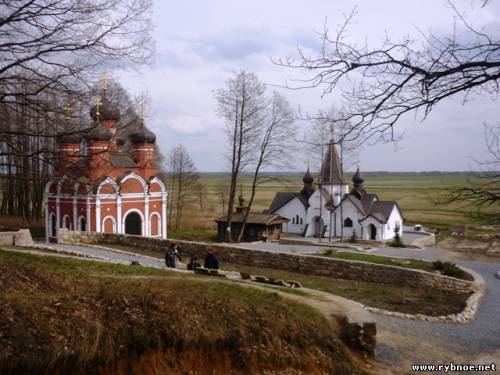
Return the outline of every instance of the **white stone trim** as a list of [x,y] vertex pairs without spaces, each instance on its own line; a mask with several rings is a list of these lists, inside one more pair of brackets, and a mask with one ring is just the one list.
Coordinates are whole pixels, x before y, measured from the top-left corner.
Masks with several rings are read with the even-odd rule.
[[58,236],[60,225],[60,199],[58,195],[56,197],[56,237]]
[[[149,228],[150,236],[153,237],[162,237],[162,233],[163,227],[161,215],[157,212],[152,212],[149,217]],[[156,216],[158,231],[158,233],[154,235],[152,234],[151,230],[154,216]]]
[[116,232],[117,228],[116,221],[115,217],[111,215],[107,215],[102,219],[102,223],[101,230],[104,234],[104,230],[105,226],[104,224],[106,220],[111,219],[113,224],[112,228],[113,228],[112,234],[113,233],[118,233]]
[[[107,177],[105,180],[100,183],[96,191],[97,195],[97,196],[102,197],[109,195],[115,196],[114,195],[119,192],[119,187],[115,180],[110,177]],[[110,193],[102,194],[100,192],[101,188],[106,185],[110,185],[114,188],[115,192],[115,194],[108,194]]]
[[167,200],[168,194],[166,192],[162,194],[162,237],[163,239],[167,239],[167,206],[168,198]]
[[[144,197],[144,205],[145,213],[144,215],[147,219],[149,216],[149,198],[147,194],[145,194]],[[145,230],[146,236],[150,236],[150,225],[149,220],[146,220],[145,226]]]
[[[143,188],[143,192],[144,194],[147,190],[147,184],[145,180],[140,176],[134,172],[131,172],[128,174],[120,180],[120,186],[124,184],[123,183],[130,179],[134,179],[138,180],[141,184]],[[125,195],[127,194],[122,194]]]
[[90,208],[90,197],[87,197],[86,200],[86,232],[90,232],[91,215]]
[[122,218],[122,202],[121,197],[122,196],[118,195],[116,200],[116,204],[117,224],[117,233],[123,233],[122,224],[121,222]]
[[96,204],[96,232],[101,232],[101,204],[99,196],[98,198],[97,196],[95,206]]
[[166,192],[166,189],[164,184],[159,178],[155,176],[154,178],[150,180],[149,185],[149,187],[148,192],[151,187],[151,185],[156,183],[157,184],[160,186],[161,192],[157,193],[159,192],[154,193],[150,193],[150,195],[157,194],[161,194]]
[[123,233],[125,233],[125,221],[127,217],[129,214],[134,212],[138,213],[141,218],[142,223],[141,224],[141,235],[144,236],[145,236],[145,218],[143,212],[136,208],[132,208],[125,212],[125,213],[122,218],[122,225]]
[[77,221],[77,201],[76,197],[77,196],[73,197],[73,202],[72,200],[73,208],[72,206],[73,210],[73,230],[75,230],[78,228]]
[[62,219],[62,227],[69,230],[72,230],[71,225],[71,218],[69,214],[65,214]]

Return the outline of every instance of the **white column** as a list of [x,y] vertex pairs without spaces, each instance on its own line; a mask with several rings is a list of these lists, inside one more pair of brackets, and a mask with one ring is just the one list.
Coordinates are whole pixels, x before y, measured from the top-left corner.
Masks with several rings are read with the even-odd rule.
[[101,204],[100,197],[99,199],[96,195],[96,202],[95,200],[96,210],[96,232],[101,232]]
[[56,197],[56,236],[58,236],[60,225],[60,201],[59,192]]
[[49,209],[48,198],[46,194],[44,198],[45,216],[46,240],[47,244],[49,240],[50,226],[49,213]]
[[143,235],[149,237],[150,235],[150,225],[149,220],[150,222],[149,213],[149,197],[146,192],[144,199],[144,216]]
[[78,219],[77,214],[78,216],[77,209],[77,199],[76,195],[74,195],[73,200],[73,229],[75,232],[78,228],[78,223],[77,225]]
[[116,202],[117,206],[116,209],[117,213],[116,226],[116,232],[120,234],[123,233],[122,228],[122,200],[121,195],[117,194]]
[[90,212],[90,197],[87,197],[86,200],[86,232],[89,232],[90,230],[90,221],[91,217]]
[[161,224],[162,234],[162,238],[165,239],[167,238],[167,200],[168,194],[166,193],[162,193],[162,211]]

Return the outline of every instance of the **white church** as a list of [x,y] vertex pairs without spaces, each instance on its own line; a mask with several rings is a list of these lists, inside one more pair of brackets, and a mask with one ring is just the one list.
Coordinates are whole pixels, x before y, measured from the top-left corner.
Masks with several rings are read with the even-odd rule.
[[395,235],[395,229],[402,237],[403,217],[400,209],[396,201],[381,201],[376,194],[369,194],[364,190],[363,185],[364,180],[358,168],[352,179],[353,187],[350,191],[349,184],[345,181],[339,157],[334,144],[330,143],[325,156],[320,175],[320,181],[316,185],[308,169],[303,178],[303,189],[299,192],[277,192],[267,212],[288,218],[290,222],[283,224],[282,232],[298,235],[305,237],[319,237],[332,238],[339,237],[350,238],[354,231],[358,239],[384,241],[391,240]]

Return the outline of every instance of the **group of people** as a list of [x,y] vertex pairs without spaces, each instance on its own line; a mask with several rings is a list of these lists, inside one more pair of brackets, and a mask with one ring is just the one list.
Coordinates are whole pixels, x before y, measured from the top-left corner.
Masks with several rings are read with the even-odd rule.
[[[171,268],[177,268],[177,261],[181,261],[182,259],[179,245],[173,241],[165,253],[165,263],[166,267]],[[219,269],[219,261],[217,256],[215,252],[212,247],[208,247],[204,262],[204,267],[212,269]],[[187,265],[187,269],[193,271],[197,268],[202,266],[201,265],[196,257],[191,257]]]

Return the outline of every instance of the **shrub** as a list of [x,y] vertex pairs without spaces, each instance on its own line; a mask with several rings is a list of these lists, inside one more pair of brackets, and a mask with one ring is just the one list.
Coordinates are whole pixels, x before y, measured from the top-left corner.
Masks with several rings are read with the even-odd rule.
[[389,246],[394,247],[406,247],[401,238],[400,233],[399,235],[400,227],[397,223],[394,229],[394,230],[394,234],[395,233],[393,240],[389,243]]
[[470,276],[464,271],[453,263],[449,262],[443,262],[438,260],[438,261],[433,262],[433,268],[441,272],[443,275],[462,279],[470,279]]
[[357,243],[358,241],[357,237],[356,232],[354,229],[353,232],[349,240],[350,243]]
[[328,256],[333,255],[334,251],[331,249],[325,249],[322,251],[322,255]]

